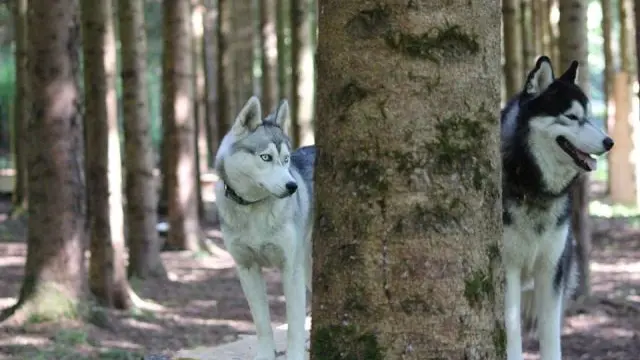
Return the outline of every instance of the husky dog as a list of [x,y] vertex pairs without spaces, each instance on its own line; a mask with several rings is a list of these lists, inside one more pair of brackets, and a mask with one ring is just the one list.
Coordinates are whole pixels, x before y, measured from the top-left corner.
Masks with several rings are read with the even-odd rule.
[[265,286],[261,271],[262,267],[275,267],[281,270],[285,298],[288,328],[286,353],[289,360],[304,360],[306,351],[305,346],[306,286],[311,292],[311,237],[313,217],[312,210],[312,182],[315,157],[315,147],[307,146],[292,152],[290,141],[283,130],[290,117],[287,101],[282,101],[275,112],[263,120],[260,102],[257,97],[251,97],[238,115],[232,128],[224,138],[217,154],[215,167],[222,180],[214,187],[223,237],[227,249],[235,260],[242,288],[249,305],[256,328],[258,343],[256,360],[275,360],[276,353]]
[[589,99],[576,84],[578,65],[576,61],[556,80],[549,57],[541,56],[528,76],[523,91],[506,105],[501,114],[501,143],[503,170],[503,220],[504,264],[506,273],[505,314],[508,360],[522,360],[522,323],[536,326],[542,360],[561,360],[561,327],[564,307],[575,287],[577,272],[574,261],[570,217],[570,187],[581,174],[595,170],[597,162],[591,155],[602,155],[614,146],[614,141],[591,121]]

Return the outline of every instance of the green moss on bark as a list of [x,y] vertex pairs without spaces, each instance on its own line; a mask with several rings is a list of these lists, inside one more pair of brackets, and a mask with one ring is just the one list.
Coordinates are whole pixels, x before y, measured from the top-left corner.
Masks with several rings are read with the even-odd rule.
[[419,35],[403,33],[399,31],[391,31],[386,34],[386,41],[388,46],[411,57],[428,60],[439,64],[442,60],[446,60],[450,61],[462,59],[477,54],[480,50],[480,45],[475,34],[471,34],[466,32],[458,25],[445,24],[442,28],[432,28],[431,30]]
[[311,341],[311,354],[315,360],[384,360],[383,350],[378,342],[377,335],[369,331],[360,331],[353,325],[332,325],[328,326],[320,326],[315,329]]

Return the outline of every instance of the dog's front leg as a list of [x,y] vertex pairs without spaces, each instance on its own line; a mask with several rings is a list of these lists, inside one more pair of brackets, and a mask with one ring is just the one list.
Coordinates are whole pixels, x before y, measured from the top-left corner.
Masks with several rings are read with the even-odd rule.
[[271,325],[268,302],[264,280],[261,273],[261,268],[255,265],[249,268],[241,266],[238,267],[238,273],[242,288],[249,305],[253,320],[255,324],[258,343],[258,348],[255,360],[275,360],[276,352]]
[[538,334],[540,346],[540,356],[541,360],[561,360],[561,335],[562,313],[562,296],[561,289],[554,289],[553,281],[555,273],[551,267],[549,267],[537,273],[535,279],[535,293],[534,291],[538,329]]
[[507,360],[523,360],[521,326],[521,276],[518,267],[507,267],[505,273],[506,286],[505,287],[505,300],[504,304],[505,308],[505,325],[507,337]]
[[286,302],[286,311],[288,328],[287,337],[287,360],[304,360],[306,351],[305,347],[306,343],[305,323],[306,311],[306,290],[303,264],[293,259],[288,259],[283,270],[283,276],[282,280],[284,293]]

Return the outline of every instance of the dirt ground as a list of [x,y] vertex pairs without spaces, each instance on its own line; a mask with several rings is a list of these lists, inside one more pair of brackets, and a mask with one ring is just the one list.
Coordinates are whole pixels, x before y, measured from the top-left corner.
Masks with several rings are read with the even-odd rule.
[[[132,284],[139,296],[153,303],[154,307],[128,312],[104,310],[96,312],[89,323],[73,322],[61,323],[32,323],[19,328],[0,327],[0,359],[68,360],[99,359],[140,359],[142,354],[167,355],[178,349],[213,345],[235,340],[241,334],[252,333],[254,329],[248,307],[236,276],[232,259],[223,249],[214,256],[176,252],[164,252],[162,256],[169,275],[168,281],[149,281],[142,284]],[[640,228],[632,228],[627,220],[598,218],[593,221],[594,238],[592,256],[592,269],[593,299],[571,307],[563,332],[564,360],[600,359],[637,360],[640,353]],[[7,199],[0,199],[0,309],[12,305],[20,289],[26,252],[24,222],[6,219]],[[278,274],[274,271],[265,271],[274,326],[284,322],[285,305]],[[222,246],[219,232],[213,224],[207,224],[206,233],[213,242]],[[535,341],[526,341],[527,360],[538,359]]]

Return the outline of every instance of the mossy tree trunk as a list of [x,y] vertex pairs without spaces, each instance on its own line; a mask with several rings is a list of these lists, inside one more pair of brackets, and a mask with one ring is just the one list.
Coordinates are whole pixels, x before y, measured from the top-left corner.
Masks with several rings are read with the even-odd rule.
[[504,54],[505,60],[504,71],[507,99],[511,98],[522,89],[524,76],[523,71],[523,48],[522,27],[521,22],[522,20],[519,0],[502,0]]
[[292,69],[291,78],[292,93],[290,102],[291,106],[292,137],[295,145],[306,145],[314,143],[313,123],[315,103],[315,88],[314,83],[315,79],[314,56],[314,40],[315,32],[313,28],[312,14],[315,6],[313,0],[290,0],[291,18],[291,65]]
[[[577,83],[587,94],[589,90],[589,74],[587,57],[588,53],[587,30],[587,0],[559,0],[560,17],[559,22],[559,38],[560,58],[559,69],[567,69],[573,60],[579,61],[580,67]],[[576,295],[581,296],[590,296],[590,280],[589,257],[591,245],[591,234],[588,209],[589,199],[588,175],[584,175],[576,182],[572,189],[572,224],[574,235],[576,239],[576,253],[580,272],[578,289]]]
[[275,0],[263,0],[260,5],[262,57],[262,84],[261,99],[265,113],[267,114],[274,110],[278,100],[277,78],[278,52],[278,42],[276,28],[276,13],[277,9]]
[[218,0],[218,27],[217,31],[218,43],[218,77],[217,81],[218,97],[218,114],[217,119],[218,139],[218,143],[220,143],[230,128],[235,116],[236,109],[238,102],[235,89],[238,85],[235,80],[234,56],[233,41],[234,41],[232,32],[233,28],[233,21],[232,0]]
[[254,50],[254,37],[260,36],[255,31],[253,12],[253,0],[231,1],[233,30],[232,34],[233,62],[235,77],[236,103],[232,113],[233,118],[240,110],[242,105],[254,94],[253,82]]
[[125,215],[129,253],[128,276],[142,278],[167,276],[160,256],[161,244],[156,228],[158,220],[156,210],[158,199],[156,180],[154,176],[154,155],[150,129],[151,125],[149,117],[146,71],[147,43],[144,18],[144,0],[118,0],[118,12],[121,49],[121,71],[123,98],[123,114],[125,157],[125,190],[126,198]]
[[100,303],[106,306],[122,309],[130,308],[132,304],[129,295],[129,285],[126,274],[124,223],[122,191],[122,176],[116,90],[116,48],[112,6],[112,0],[104,0],[97,4],[92,0],[82,0],[83,45],[85,106],[86,148],[86,163],[90,241],[89,285],[92,292]]
[[27,45],[28,41],[27,30],[27,16],[28,0],[15,0],[13,3],[14,27],[15,31],[15,64],[16,88],[14,100],[13,123],[13,134],[12,141],[13,145],[15,176],[15,182],[12,201],[12,213],[18,215],[27,209],[28,200],[27,183],[27,160],[25,144],[26,146],[27,136],[26,132],[31,111],[31,106],[29,100],[29,80],[27,58],[27,54],[28,50]]
[[171,151],[165,151],[167,158],[167,184],[169,228],[167,242],[169,248],[174,249],[196,251],[200,250],[200,226],[198,217],[196,146],[196,123],[193,109],[194,89],[191,10],[191,0],[163,1],[164,17],[163,88],[163,120],[166,127],[164,142]]
[[29,0],[28,28],[38,30],[28,32],[29,66],[31,97],[31,115],[28,129],[27,162],[29,198],[31,206],[28,219],[27,254],[24,279],[17,304],[3,313],[2,319],[13,314],[13,320],[42,319],[76,315],[79,303],[86,299],[87,284],[84,257],[85,244],[87,240],[86,199],[84,168],[83,124],[80,113],[79,66],[80,28],[78,2],[74,0],[62,0],[54,2],[46,0]]
[[411,6],[395,1],[326,0],[321,3],[319,15],[318,72],[318,107],[323,110],[318,120],[318,154],[315,177],[316,221],[314,232],[314,282],[311,351],[312,360],[339,359],[504,359],[505,337],[502,318],[503,279],[500,261],[501,239],[501,194],[498,110],[499,106],[500,76],[500,8],[498,0],[487,0],[453,5],[446,1]]

